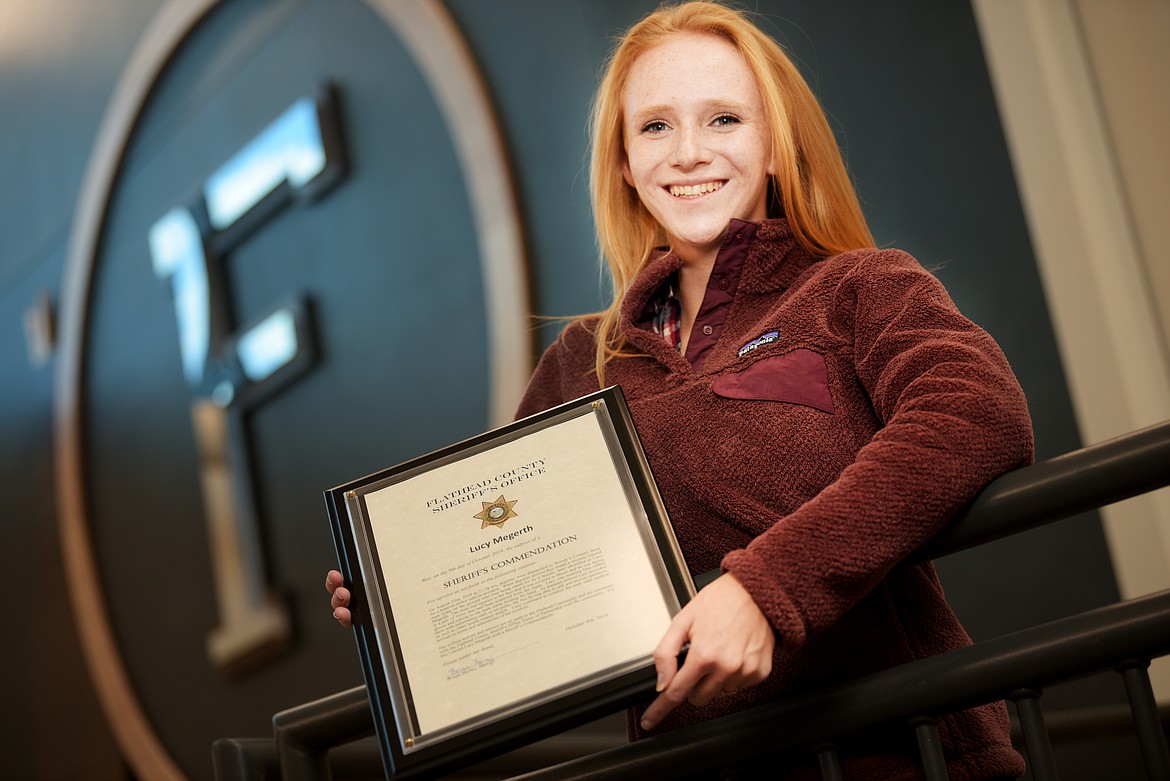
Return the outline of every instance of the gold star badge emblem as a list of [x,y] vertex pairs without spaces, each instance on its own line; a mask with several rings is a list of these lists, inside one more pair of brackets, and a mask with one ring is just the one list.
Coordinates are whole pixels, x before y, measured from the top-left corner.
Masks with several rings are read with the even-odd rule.
[[502,527],[505,521],[518,515],[512,508],[519,500],[507,501],[502,494],[493,502],[481,502],[483,509],[473,517],[482,520],[481,529],[491,526]]

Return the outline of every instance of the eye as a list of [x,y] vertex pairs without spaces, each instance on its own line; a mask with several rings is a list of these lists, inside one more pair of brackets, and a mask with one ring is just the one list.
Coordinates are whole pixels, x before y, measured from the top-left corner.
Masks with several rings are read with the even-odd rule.
[[660,133],[667,130],[667,124],[660,120],[655,120],[645,124],[642,128],[642,133]]
[[718,116],[714,119],[712,124],[718,127],[725,127],[739,124],[741,121],[739,117],[728,114]]

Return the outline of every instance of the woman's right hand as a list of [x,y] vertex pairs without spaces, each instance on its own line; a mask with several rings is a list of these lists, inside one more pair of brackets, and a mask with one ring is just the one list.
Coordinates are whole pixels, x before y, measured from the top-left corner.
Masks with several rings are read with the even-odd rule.
[[[643,713],[641,729],[652,730],[672,710],[686,700],[699,707],[705,706],[718,696],[733,694],[741,689],[759,684],[770,675],[776,638],[774,631],[751,595],[733,574],[724,573],[698,592],[696,596],[676,614],[653,655],[658,676],[657,690],[660,694]],[[689,642],[690,647],[684,663],[679,668],[678,655]]]
[[340,572],[336,570],[330,570],[327,574],[325,586],[331,595],[331,606],[333,610],[333,616],[343,627],[352,628],[352,617],[349,609],[350,591],[343,586],[343,578]]

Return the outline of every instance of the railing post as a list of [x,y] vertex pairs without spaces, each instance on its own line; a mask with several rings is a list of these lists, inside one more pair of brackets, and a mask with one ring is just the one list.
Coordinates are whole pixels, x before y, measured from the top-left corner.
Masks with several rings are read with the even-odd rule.
[[1170,756],[1148,673],[1149,659],[1129,659],[1116,667],[1124,680],[1148,776],[1151,781],[1170,781]]
[[811,747],[812,751],[817,754],[819,763],[822,781],[845,781],[839,755],[835,744],[826,742],[817,744]]
[[214,742],[212,747],[213,773],[216,781],[264,781],[279,776],[279,761],[274,740],[270,738],[240,738],[238,739],[220,739]]
[[1045,722],[1039,700],[1041,693],[1039,689],[1021,688],[1012,692],[1011,697],[1016,706],[1028,756],[1028,764],[1034,781],[1057,781],[1059,776],[1055,763],[1049,734]]
[[936,720],[931,717],[922,716],[911,719],[910,724],[914,729],[919,748],[926,780],[931,781],[949,781],[949,777],[938,731]]
[[272,720],[283,781],[328,781],[332,778],[327,755],[328,749],[338,744],[374,734],[374,723],[365,687],[361,686],[290,709],[277,713]]

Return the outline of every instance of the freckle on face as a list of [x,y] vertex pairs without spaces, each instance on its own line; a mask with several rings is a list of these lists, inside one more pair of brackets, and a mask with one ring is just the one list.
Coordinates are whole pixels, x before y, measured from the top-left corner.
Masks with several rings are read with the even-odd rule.
[[674,250],[687,261],[714,255],[731,219],[762,220],[766,215],[770,163],[768,137],[762,99],[756,81],[742,55],[728,41],[706,34],[679,34],[640,55],[634,62],[622,93],[627,160],[623,173],[649,212],[661,224]]

